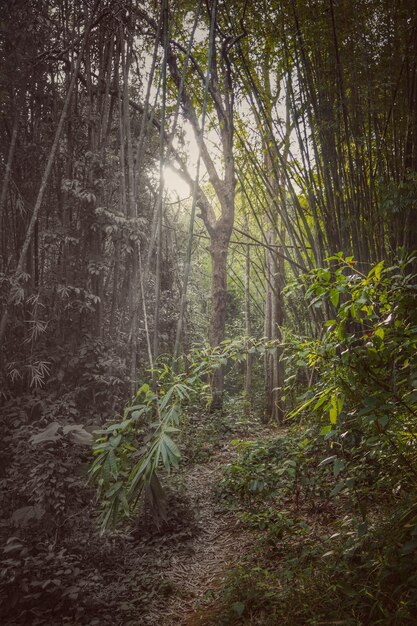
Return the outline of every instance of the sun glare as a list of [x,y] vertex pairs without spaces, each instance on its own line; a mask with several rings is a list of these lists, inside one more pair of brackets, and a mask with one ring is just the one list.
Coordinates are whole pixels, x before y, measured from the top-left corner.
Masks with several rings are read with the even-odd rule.
[[183,178],[178,175],[172,167],[168,166],[164,168],[164,185],[168,195],[174,199],[183,200],[187,198],[191,195],[192,191],[189,185]]

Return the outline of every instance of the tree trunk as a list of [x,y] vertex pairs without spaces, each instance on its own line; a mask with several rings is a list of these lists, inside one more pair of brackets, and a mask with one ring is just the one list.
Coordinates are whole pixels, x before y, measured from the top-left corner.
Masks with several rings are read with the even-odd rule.
[[0,197],[0,269],[2,269],[2,265],[6,266],[6,257],[3,253],[3,215],[9,186],[9,182],[11,177],[12,165],[14,157],[19,124],[19,116],[17,112],[15,116],[11,139],[2,187]]
[[[245,271],[245,324],[246,334],[249,338],[252,334],[252,328],[250,294],[250,272],[251,268],[250,249],[249,242],[246,246]],[[244,388],[245,392],[245,402],[247,414],[250,414],[252,406],[252,379],[253,357],[252,353],[248,352],[245,365],[245,384]],[[246,214],[245,219],[245,231],[247,234],[249,229],[248,224],[248,217]]]
[[[231,232],[231,228],[227,229],[217,227],[214,232],[211,239],[210,253],[212,265],[212,307],[210,320],[209,337],[210,345],[214,347],[218,346],[225,338],[226,307],[227,305],[227,256],[229,243]],[[215,370],[212,381],[212,395],[211,410],[216,410],[222,407],[222,399],[224,387],[224,368],[223,366]]]
[[[276,231],[272,228],[267,235],[270,246],[267,252],[266,268],[267,274],[267,288],[265,308],[265,336],[278,344],[281,339],[281,327],[283,323],[284,315],[282,289],[284,282],[284,260],[277,255],[275,250],[276,240]],[[277,344],[273,352],[265,354],[265,388],[266,398],[265,421],[277,421],[281,424],[284,414],[284,407],[281,399],[284,382],[284,373],[283,364],[280,358],[282,351]]]
[[[205,84],[204,102],[210,97],[214,105],[214,109],[218,123],[224,167],[224,177],[220,176],[203,136],[203,129],[199,119],[199,114],[189,93],[183,83],[175,49],[171,44],[165,47],[168,66],[181,98],[184,116],[190,123],[194,131],[201,156],[220,207],[220,217],[216,216],[213,207],[201,187],[198,188],[199,195],[197,204],[211,240],[210,250],[213,274],[212,283],[212,309],[209,333],[209,340],[212,347],[218,346],[224,338],[225,332],[227,289],[227,269],[226,265],[228,248],[234,220],[235,176],[235,168],[233,151],[234,133],[234,93],[231,66],[229,55],[231,49],[243,35],[223,38],[220,49],[216,49],[217,1],[213,0],[210,15],[209,56],[208,61],[209,71],[206,75],[194,58],[193,65],[198,68],[198,74]],[[212,382],[212,409],[221,408],[224,382],[224,372],[222,368],[215,372]]]

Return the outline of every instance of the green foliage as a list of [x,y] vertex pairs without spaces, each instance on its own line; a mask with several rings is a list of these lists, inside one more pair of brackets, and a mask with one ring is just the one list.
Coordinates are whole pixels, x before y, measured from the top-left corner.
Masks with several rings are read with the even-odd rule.
[[[317,441],[318,430],[315,428],[278,435],[270,440],[249,441],[237,440],[231,442],[237,447],[238,457],[225,466],[222,484],[223,497],[229,501],[235,500],[249,506],[253,510],[264,512],[266,502],[281,510],[288,497],[294,497],[297,508],[301,501],[305,503],[308,499],[312,506],[317,498],[328,496],[331,486],[329,479],[331,472],[327,463],[319,464],[319,445]],[[322,451],[324,455],[326,448],[325,443]]]
[[[142,385],[136,394],[131,405],[125,409],[122,422],[111,425],[100,431],[94,450],[95,459],[90,469],[90,477],[97,482],[99,487],[99,497],[104,501],[104,508],[101,518],[101,526],[103,531],[110,526],[115,525],[120,514],[129,518],[131,508],[135,506],[144,488],[149,487],[156,503],[161,503],[160,493],[161,489],[156,473],[162,465],[169,472],[173,467],[177,467],[180,454],[177,446],[170,436],[178,431],[181,403],[189,397],[189,388],[186,383],[178,380],[169,384],[164,381],[169,369],[163,368],[158,377],[159,387],[155,392],[146,384]],[[135,456],[140,458],[132,467],[132,460]],[[159,515],[164,517],[164,511],[160,506]]]
[[244,623],[261,624],[273,623],[268,621],[268,616],[272,615],[276,597],[274,586],[278,587],[280,583],[274,572],[267,568],[256,564],[246,563],[245,566],[238,566],[227,573],[220,596],[217,600],[216,607],[201,611],[194,623],[203,626],[230,626]]
[[[18,528],[24,533],[36,529],[37,536],[43,536],[49,532],[58,534],[64,530],[67,518],[71,518],[74,508],[81,508],[85,505],[86,493],[82,472],[78,469],[87,458],[87,450],[93,439],[91,434],[79,424],[62,426],[59,422],[53,422],[42,429],[32,429],[32,436],[28,439],[28,429],[25,423],[19,428],[15,427],[12,431],[5,430],[5,464],[0,483],[3,492],[2,503],[3,514],[9,513],[10,517],[9,523],[14,529]],[[14,456],[10,456],[13,449]]]
[[[298,366],[304,375],[288,382],[295,387],[311,382],[289,417],[294,429],[275,441],[235,441],[238,455],[226,468],[222,488],[226,497],[245,509],[241,516],[242,522],[259,533],[254,561],[231,572],[220,596],[221,610],[214,621],[202,619],[201,623],[317,624],[330,620],[351,624],[413,624],[417,610],[417,581],[415,576],[417,552],[417,493],[415,487],[417,460],[415,419],[417,410],[416,377],[417,330],[415,277],[411,271],[415,258],[408,258],[389,268],[380,262],[365,273],[357,270],[355,259],[338,254],[330,258],[328,267],[316,269],[303,277],[301,285],[309,305],[328,317],[318,338],[293,339],[285,354],[291,363],[291,377]],[[251,596],[245,590],[242,573],[251,579],[251,589],[257,589],[257,608],[251,613]],[[266,568],[281,584],[262,587]],[[241,623],[233,615],[233,602],[243,606]],[[272,553],[281,557],[275,563],[271,558]]]
[[[301,403],[288,417],[293,418],[316,414],[321,428],[321,434],[328,443],[335,474],[341,478],[334,490],[350,492],[367,476],[388,487],[407,490],[416,473],[416,445],[415,420],[417,413],[416,370],[417,329],[415,276],[408,271],[415,258],[407,259],[396,266],[385,268],[383,262],[376,264],[366,275],[355,269],[356,262],[353,258],[337,255],[330,258],[331,265],[325,269],[315,270],[304,278],[310,306],[334,306],[333,318],[326,321],[320,339],[300,342],[295,347],[299,358],[314,371],[314,383],[305,393]],[[392,466],[401,468],[401,472],[391,472]]]
[[225,466],[225,477],[223,485],[226,494],[233,494],[243,501],[250,502],[269,497],[278,497],[278,492],[287,488],[291,489],[296,479],[297,469],[296,461],[291,456],[290,446],[287,440],[280,437],[275,440],[268,442],[260,442],[237,440],[232,441],[239,454],[238,459]]
[[226,341],[214,348],[207,346],[194,349],[183,364],[184,371],[177,371],[179,364],[173,367],[163,362],[151,371],[152,379],[140,387],[124,412],[120,422],[114,423],[99,431],[94,451],[95,458],[89,470],[90,479],[98,484],[98,496],[102,504],[102,513],[100,519],[102,531],[115,526],[124,518],[129,518],[138,505],[141,495],[145,492],[152,506],[157,524],[165,517],[164,495],[157,473],[161,471],[168,473],[179,466],[180,452],[172,437],[179,432],[184,407],[197,399],[206,398],[209,405],[210,378],[216,369],[230,363],[243,361],[248,350],[260,354],[275,348],[253,339],[240,339],[233,341]]
[[53,620],[53,616],[60,615],[67,613],[80,614],[78,598],[82,590],[80,578],[80,557],[67,553],[66,549],[56,550],[53,545],[45,546],[40,545],[35,547],[16,537],[10,537],[3,549],[0,579],[0,596],[1,604],[8,607],[3,616],[11,624],[18,614],[21,623],[32,623],[36,616],[36,607],[42,607],[42,616]]
[[[417,547],[417,511],[414,492],[406,496],[386,490],[373,480],[374,470],[371,464],[366,475],[370,481],[359,497],[362,502],[367,499],[371,509],[365,521],[354,492],[347,497],[342,493],[331,495],[338,479],[333,457],[328,457],[328,443],[317,429],[295,430],[275,441],[239,442],[237,459],[226,467],[223,489],[228,501],[234,498],[243,510],[241,514],[242,524],[257,531],[256,543],[252,552],[240,565],[229,572],[216,601],[215,618],[208,610],[202,612],[199,624],[317,624],[329,620],[341,620],[346,624],[412,624],[417,607],[417,581],[415,574]],[[288,474],[288,459],[298,462],[295,477]],[[233,609],[238,603],[243,610],[239,621]],[[352,471],[354,475],[365,474],[365,465]],[[262,489],[253,494],[255,476]]]
[[221,412],[210,414],[201,411],[201,406],[195,406],[195,411],[191,405],[187,410],[186,421],[179,434],[178,443],[184,464],[196,463],[200,464],[209,461],[213,458],[221,440],[231,436],[235,429],[239,429],[241,425],[236,419],[234,414]]
[[244,512],[241,516],[242,522],[250,528],[262,531],[268,530],[268,539],[280,540],[285,536],[289,536],[306,529],[293,519],[287,511],[279,511],[275,508],[269,508],[258,512]]

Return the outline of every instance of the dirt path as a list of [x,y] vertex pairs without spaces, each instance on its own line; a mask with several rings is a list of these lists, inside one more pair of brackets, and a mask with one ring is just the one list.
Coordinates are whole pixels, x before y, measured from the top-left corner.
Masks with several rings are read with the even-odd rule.
[[235,564],[251,544],[251,533],[243,531],[236,514],[222,511],[215,497],[214,488],[222,476],[221,469],[225,461],[222,454],[223,458],[217,458],[207,465],[195,465],[188,473],[186,480],[190,503],[194,508],[197,518],[198,532],[186,553],[173,558],[167,573],[179,593],[173,597],[167,607],[166,614],[161,624],[168,626],[176,624],[185,625],[189,623],[198,603],[209,590],[214,590],[218,585],[224,573]]
[[[182,471],[173,476],[172,490],[173,501],[167,503],[170,514],[167,527],[159,532],[152,532],[152,524],[139,526],[131,538],[130,546],[123,541],[120,548],[124,556],[123,568],[108,573],[112,580],[107,580],[102,592],[118,594],[117,606],[123,608],[124,614],[119,613],[117,626],[197,626],[199,609],[205,599],[209,600],[221,586],[225,573],[238,564],[256,540],[256,532],[245,527],[240,523],[238,511],[227,510],[219,497],[219,484],[224,476],[224,466],[236,456],[236,448],[229,442],[235,438],[252,439],[276,437],[279,431],[251,423],[251,433],[236,427],[222,434],[200,434],[189,439],[191,447],[197,439],[207,444],[210,456],[207,460],[191,463],[184,463]],[[113,616],[112,626],[116,626]],[[117,575],[120,581],[114,582]]]
[[230,459],[233,453],[230,446],[222,445],[216,451],[212,459],[205,463],[192,465],[185,472],[183,478],[188,504],[195,516],[193,535],[189,539],[166,545],[164,549],[159,545],[155,545],[160,579],[164,588],[169,590],[168,595],[162,599],[160,593],[156,594],[147,605],[144,613],[136,624],[151,624],[155,626],[186,626],[191,625],[199,603],[208,592],[213,591],[218,587],[226,571],[235,564],[249,548],[252,542],[252,532],[242,529],[236,513],[225,511],[216,496],[216,488],[223,475],[222,468]]

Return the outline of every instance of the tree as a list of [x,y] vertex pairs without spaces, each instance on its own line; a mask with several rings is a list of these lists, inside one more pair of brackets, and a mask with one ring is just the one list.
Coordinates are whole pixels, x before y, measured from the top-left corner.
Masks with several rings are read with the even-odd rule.
[[[199,116],[202,103],[191,94],[189,84],[182,87],[182,78],[180,53],[185,51],[177,41],[170,41],[167,48],[167,60],[172,79],[180,95],[184,117],[193,128],[219,209],[219,216],[203,189],[199,188],[198,204],[201,216],[210,238],[210,253],[212,264],[212,303],[209,334],[209,341],[212,346],[218,346],[225,337],[227,282],[227,257],[230,239],[233,229],[235,206],[235,188],[236,180],[234,154],[234,110],[235,96],[232,76],[231,51],[243,34],[236,36],[224,33],[221,27],[219,14],[220,8],[215,0],[212,3],[209,19],[210,30],[209,51],[208,57],[211,61],[211,77],[208,91],[216,118],[216,126],[219,130],[221,142],[221,159],[223,166],[223,175],[219,174],[218,168],[203,136]],[[224,381],[224,370],[220,367],[213,377],[213,394],[212,409],[221,408]],[[191,56],[192,66],[204,86],[205,73],[197,59]],[[156,29],[156,21],[145,15],[148,22]],[[188,173],[184,172],[191,183]]]

